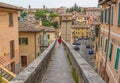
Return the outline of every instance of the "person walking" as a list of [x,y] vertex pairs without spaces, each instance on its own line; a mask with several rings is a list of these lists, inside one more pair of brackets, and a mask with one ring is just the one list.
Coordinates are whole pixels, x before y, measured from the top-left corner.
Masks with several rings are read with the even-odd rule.
[[59,48],[61,45],[62,41],[61,36],[58,38]]

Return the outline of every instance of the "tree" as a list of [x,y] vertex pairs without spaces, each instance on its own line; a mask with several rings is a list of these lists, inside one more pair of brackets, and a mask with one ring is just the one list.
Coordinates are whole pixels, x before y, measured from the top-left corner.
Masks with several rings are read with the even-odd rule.
[[53,21],[54,23],[55,18],[59,15],[55,13],[51,13],[49,16],[50,21]]
[[27,16],[27,13],[23,11],[21,11],[20,14],[21,17],[24,18]]
[[55,26],[53,27],[57,29],[58,27],[58,22],[53,22],[52,25]]
[[47,20],[46,19],[46,11],[44,10],[37,10],[35,13],[35,17],[37,20],[41,19],[43,21]]
[[53,25],[48,21],[44,21],[43,24],[43,26],[46,26],[49,27]]

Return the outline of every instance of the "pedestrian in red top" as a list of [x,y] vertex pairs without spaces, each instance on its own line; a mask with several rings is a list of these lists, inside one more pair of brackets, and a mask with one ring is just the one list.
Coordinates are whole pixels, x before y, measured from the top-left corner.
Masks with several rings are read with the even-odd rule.
[[62,41],[61,36],[58,38],[59,48],[61,45]]

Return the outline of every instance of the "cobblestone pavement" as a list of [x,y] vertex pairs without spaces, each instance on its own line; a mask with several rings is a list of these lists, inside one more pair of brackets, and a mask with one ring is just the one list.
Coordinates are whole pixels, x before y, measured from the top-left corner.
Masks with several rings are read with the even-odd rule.
[[65,53],[64,47],[63,46],[59,47],[58,44],[58,42],[55,47],[55,54],[51,57],[51,61],[48,67],[48,69],[45,76],[44,77],[42,83],[74,83],[73,76],[72,78],[71,68],[67,59],[67,55]]
[[80,46],[80,50],[78,51],[77,52],[88,62],[90,66],[92,66],[93,69],[96,70],[94,58],[94,56],[89,54],[88,53],[89,48],[86,48],[86,46],[85,42],[88,42],[88,40],[80,40],[81,45]]

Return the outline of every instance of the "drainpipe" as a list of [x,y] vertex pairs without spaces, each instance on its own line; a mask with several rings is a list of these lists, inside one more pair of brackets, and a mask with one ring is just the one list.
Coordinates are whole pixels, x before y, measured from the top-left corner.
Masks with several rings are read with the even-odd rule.
[[111,20],[110,22],[111,14],[111,5],[109,5],[110,10],[109,13],[109,26],[108,39],[108,46],[107,44],[108,48],[106,54],[105,62],[104,75],[104,80],[105,78],[105,73],[107,66],[107,62],[108,58],[107,60],[108,56],[109,47],[110,37],[110,32],[111,24],[110,26],[111,22],[110,24]]
[[37,57],[36,54],[36,33],[35,31],[34,35],[35,47],[35,59]]

